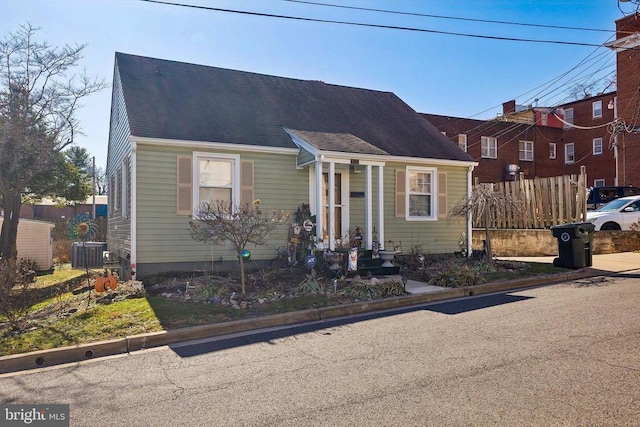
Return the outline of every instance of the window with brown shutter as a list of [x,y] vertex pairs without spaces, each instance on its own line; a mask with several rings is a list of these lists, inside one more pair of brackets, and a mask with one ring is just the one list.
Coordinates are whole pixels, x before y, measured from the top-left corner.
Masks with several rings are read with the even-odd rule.
[[438,200],[437,198],[438,205],[438,217],[446,217],[448,212],[447,205],[447,172],[438,172]]
[[406,174],[405,170],[396,169],[395,196],[395,217],[406,217]]
[[241,180],[241,192],[240,199],[241,207],[246,205],[250,207],[253,205],[254,199],[254,161],[241,161]]
[[192,156],[177,156],[177,215],[191,215],[193,212],[192,197]]

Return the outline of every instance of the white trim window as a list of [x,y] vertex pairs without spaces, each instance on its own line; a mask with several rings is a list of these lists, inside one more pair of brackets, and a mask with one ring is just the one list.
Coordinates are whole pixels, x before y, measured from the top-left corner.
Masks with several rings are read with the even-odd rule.
[[564,149],[565,147],[565,163],[568,164],[573,164],[575,161],[575,150],[574,143],[566,143]]
[[599,155],[603,154],[603,141],[601,137],[597,138],[593,138],[593,155]]
[[556,159],[557,154],[557,150],[556,143],[549,143],[549,159]]
[[592,104],[592,115],[593,119],[602,118],[602,100],[597,100],[599,101],[594,101]]
[[533,161],[534,159],[533,153],[534,145],[533,141],[528,141],[520,140],[519,143],[519,160],[528,161]]
[[595,179],[594,182],[594,187],[603,187],[607,184],[605,184],[605,179]]
[[198,184],[194,186],[193,194],[194,206],[196,210],[204,203],[214,204],[219,201],[228,203],[232,209],[238,207],[240,202],[240,158],[236,155],[229,155],[201,153],[194,153],[194,182]]
[[465,134],[459,134],[458,137],[458,146],[462,151],[467,152],[467,135]]
[[566,123],[564,124],[564,128],[567,128],[572,127],[570,126],[574,124],[574,109],[572,108],[565,108],[564,111],[564,120]]
[[497,138],[493,137],[486,137],[482,136],[481,139],[481,158],[488,158],[497,159]]
[[436,168],[413,167],[407,167],[406,172],[406,186],[407,190],[406,197],[406,204],[407,220],[437,220],[436,194],[437,184],[436,182],[437,172]]

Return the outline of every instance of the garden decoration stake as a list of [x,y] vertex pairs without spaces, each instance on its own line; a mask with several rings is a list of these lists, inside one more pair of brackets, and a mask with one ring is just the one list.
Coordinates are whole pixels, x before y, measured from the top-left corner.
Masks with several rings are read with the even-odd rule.
[[87,302],[87,308],[89,307],[91,295],[91,288],[86,248],[86,241],[90,240],[96,233],[97,229],[97,225],[93,219],[87,215],[81,214],[83,215],[77,215],[68,223],[68,232],[69,236],[72,241],[79,240],[82,242],[82,254],[85,262],[85,271],[88,287],[89,288]]

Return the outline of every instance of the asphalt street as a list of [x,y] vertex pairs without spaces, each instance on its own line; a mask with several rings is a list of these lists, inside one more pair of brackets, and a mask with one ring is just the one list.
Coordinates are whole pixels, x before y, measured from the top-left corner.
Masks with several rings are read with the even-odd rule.
[[0,401],[4,403],[70,403],[72,426],[196,426],[421,425],[429,426],[498,425],[593,425],[640,426],[640,275],[636,270],[616,277],[597,277],[516,292],[483,296],[290,327],[163,347],[69,365],[0,376]]

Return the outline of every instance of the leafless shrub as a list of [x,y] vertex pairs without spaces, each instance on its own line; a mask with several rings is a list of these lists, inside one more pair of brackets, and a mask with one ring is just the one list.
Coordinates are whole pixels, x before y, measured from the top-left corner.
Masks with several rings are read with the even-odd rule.
[[0,314],[6,317],[9,330],[19,330],[21,325],[21,320],[24,315],[29,309],[33,303],[33,293],[29,292],[31,284],[33,283],[27,270],[22,268],[18,262],[14,259],[0,261]]
[[281,211],[274,210],[269,214],[263,214],[259,201],[255,201],[252,206],[245,205],[240,207],[233,207],[227,202],[217,201],[213,203],[203,203],[196,215],[197,219],[190,221],[191,235],[194,240],[212,244],[219,244],[230,243],[235,250],[239,261],[242,293],[246,294],[244,260],[243,253],[248,243],[264,246],[266,236],[278,226],[288,221],[289,215]]
[[489,261],[493,260],[493,255],[491,246],[489,226],[493,223],[496,212],[510,211],[516,214],[523,214],[523,209],[521,203],[517,200],[509,196],[494,190],[490,184],[479,184],[474,187],[470,195],[458,201],[450,211],[450,217],[467,218],[470,216],[473,218],[481,218],[485,229],[486,251],[486,255]]

